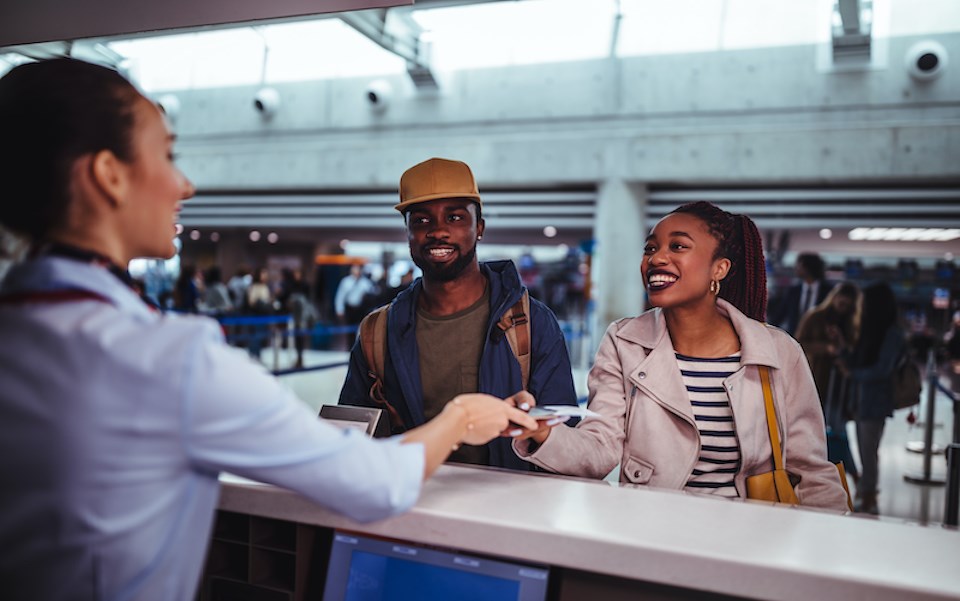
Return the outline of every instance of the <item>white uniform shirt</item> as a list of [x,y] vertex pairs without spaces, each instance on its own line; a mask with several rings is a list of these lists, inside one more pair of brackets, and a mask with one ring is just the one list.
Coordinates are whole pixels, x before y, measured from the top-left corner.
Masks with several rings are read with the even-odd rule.
[[338,286],[334,299],[335,310],[338,315],[342,315],[345,311],[345,306],[358,307],[363,303],[365,296],[376,292],[376,286],[369,278],[363,275],[356,277],[349,275],[342,279]]
[[3,599],[103,599],[186,600],[194,598],[206,551],[219,491],[220,470],[293,489],[323,505],[359,520],[379,519],[410,508],[419,495],[424,464],[423,445],[371,440],[353,431],[341,431],[318,420],[313,413],[244,352],[226,346],[217,322],[203,317],[163,315],[151,311],[133,292],[104,268],[64,258],[46,257],[12,268],[3,284],[2,294],[69,289],[91,290],[109,301],[88,300],[0,305],[0,580]]

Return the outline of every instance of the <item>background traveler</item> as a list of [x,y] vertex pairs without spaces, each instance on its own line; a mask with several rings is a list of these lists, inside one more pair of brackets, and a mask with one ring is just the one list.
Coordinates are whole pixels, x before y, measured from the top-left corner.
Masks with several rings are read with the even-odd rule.
[[846,473],[856,481],[859,477],[859,471],[853,458],[846,432],[846,424],[852,414],[846,378],[836,367],[836,360],[847,353],[856,339],[860,293],[859,288],[851,282],[842,282],[834,287],[821,303],[802,318],[796,332],[796,338],[803,349],[811,368],[823,408],[827,427],[828,457],[831,462],[843,462]]
[[892,381],[896,365],[907,349],[905,334],[899,323],[898,309],[894,293],[886,281],[869,285],[863,289],[859,338],[848,360],[838,361],[838,366],[850,381],[852,397],[856,407],[856,431],[862,468],[861,477],[857,487],[855,510],[868,513],[878,513],[877,501],[879,466],[879,448],[886,421],[893,413]]
[[822,258],[817,253],[802,253],[796,258],[795,271],[798,281],[789,288],[784,296],[778,299],[772,308],[770,319],[770,323],[778,325],[793,336],[805,313],[823,302],[832,285],[825,280],[825,264]]

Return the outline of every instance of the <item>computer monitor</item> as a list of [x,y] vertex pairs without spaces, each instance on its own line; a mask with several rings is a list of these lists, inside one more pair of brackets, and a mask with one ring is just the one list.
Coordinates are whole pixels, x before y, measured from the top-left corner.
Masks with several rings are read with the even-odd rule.
[[495,559],[443,549],[340,531],[334,531],[323,601],[403,601],[411,599],[454,599],[461,601],[546,601],[550,569],[546,566],[503,559]]

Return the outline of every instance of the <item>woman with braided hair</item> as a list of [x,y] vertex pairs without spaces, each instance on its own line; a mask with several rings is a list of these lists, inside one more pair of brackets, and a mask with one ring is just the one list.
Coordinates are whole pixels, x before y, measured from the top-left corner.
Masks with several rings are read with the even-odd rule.
[[[827,461],[824,423],[815,384],[800,345],[783,331],[765,325],[766,281],[761,238],[752,219],[729,213],[705,201],[681,206],[658,222],[648,235],[640,271],[653,309],[639,316],[619,320],[608,327],[589,377],[589,408],[600,415],[583,420],[575,427],[547,427],[522,435],[513,444],[518,455],[550,471],[601,479],[620,463],[620,481],[727,497],[746,497],[746,478],[773,469],[772,449],[768,433],[760,373],[764,366],[769,371],[782,442],[784,462],[801,504],[846,511],[846,495],[838,480],[836,468]],[[512,400],[533,405],[535,400],[522,393]]]

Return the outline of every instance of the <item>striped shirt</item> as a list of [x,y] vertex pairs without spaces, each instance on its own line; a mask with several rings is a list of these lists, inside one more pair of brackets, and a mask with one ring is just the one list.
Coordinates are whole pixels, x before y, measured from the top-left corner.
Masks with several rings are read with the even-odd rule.
[[739,369],[740,355],[718,358],[695,358],[677,353],[676,356],[689,397],[700,436],[701,445],[700,456],[684,489],[691,492],[714,494],[727,497],[738,497],[734,484],[734,478],[740,467],[741,455],[735,429],[732,410],[722,381]]

